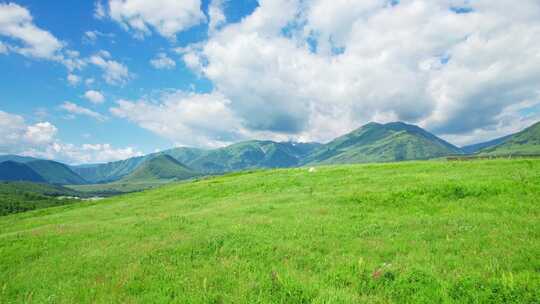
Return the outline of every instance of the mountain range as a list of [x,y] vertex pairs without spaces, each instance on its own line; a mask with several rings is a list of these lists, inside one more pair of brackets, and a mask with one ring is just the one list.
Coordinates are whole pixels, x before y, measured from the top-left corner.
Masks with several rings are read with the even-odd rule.
[[304,163],[311,164],[333,164],[379,162],[427,159],[450,155],[463,153],[460,149],[417,126],[398,122],[385,124],[370,123],[350,133],[336,139],[320,147],[304,159]]
[[381,162],[430,159],[453,155],[520,155],[540,154],[540,122],[518,133],[486,142],[459,148],[417,126],[400,122],[382,124],[370,123],[325,144],[313,143],[279,142],[254,140],[237,143],[226,147],[208,150],[195,148],[181,147],[119,161],[102,164],[90,164],[74,166],[68,166],[58,162],[14,155],[0,155],[0,180],[43,182],[60,185],[74,185],[119,183],[123,184],[188,179],[200,176],[218,174],[249,169],[268,168],[283,168],[310,165]]
[[143,163],[132,172],[118,181],[122,183],[139,182],[145,182],[163,180],[184,180],[200,176],[201,174],[184,165],[168,155],[162,154],[149,159]]
[[489,146],[479,151],[480,154],[487,155],[528,155],[539,154],[540,140],[540,121],[532,126],[524,130],[504,139],[503,141],[495,145]]
[[8,160],[0,163],[0,180],[5,181],[19,181],[42,182],[46,182],[46,180],[32,169],[23,163],[16,162],[12,160]]

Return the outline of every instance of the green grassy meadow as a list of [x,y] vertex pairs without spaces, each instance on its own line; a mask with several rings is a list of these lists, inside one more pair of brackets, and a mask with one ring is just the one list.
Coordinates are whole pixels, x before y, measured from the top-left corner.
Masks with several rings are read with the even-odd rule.
[[120,181],[104,184],[73,185],[67,185],[66,187],[70,189],[84,193],[95,194],[93,195],[104,196],[118,195],[116,194],[135,192],[147,189],[150,189],[163,186],[174,181],[175,180],[163,179],[162,180],[142,181],[134,181],[126,182]]
[[540,303],[540,160],[522,159],[460,162],[412,162],[318,167],[315,173],[303,168],[271,170],[238,173],[186,183],[167,185],[157,189],[114,197],[97,202],[87,202],[0,217],[0,303]]

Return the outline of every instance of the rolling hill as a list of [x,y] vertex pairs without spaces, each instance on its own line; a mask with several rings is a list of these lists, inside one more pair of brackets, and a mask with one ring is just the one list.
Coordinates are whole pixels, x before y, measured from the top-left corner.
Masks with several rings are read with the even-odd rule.
[[353,163],[382,162],[427,159],[456,154],[464,153],[457,147],[416,126],[399,122],[384,124],[370,123],[350,133],[336,139],[322,146],[317,149],[303,160],[303,164],[334,164]]
[[114,197],[97,202],[84,202],[37,211],[0,217],[0,297],[4,303],[367,303],[537,303],[540,298],[540,229],[539,178],[540,160],[504,160],[457,162],[430,161],[320,167],[314,172],[301,168],[238,173],[163,187],[158,189]]
[[18,181],[41,182],[46,182],[46,180],[39,174],[31,168],[25,164],[13,161],[5,161],[0,163],[0,181]]
[[146,161],[142,164],[134,171],[117,182],[119,183],[142,182],[151,182],[161,180],[184,180],[199,176],[200,174],[187,167],[168,155],[158,155]]
[[522,131],[505,138],[504,140],[496,145],[485,148],[477,152],[482,155],[491,155],[495,156],[502,155],[540,155],[540,121]]
[[66,185],[68,184],[73,185],[78,185],[85,184],[88,182],[76,173],[71,170],[68,166],[58,162],[47,160],[35,160],[26,163],[27,166],[31,168],[45,179],[46,182],[51,184]]

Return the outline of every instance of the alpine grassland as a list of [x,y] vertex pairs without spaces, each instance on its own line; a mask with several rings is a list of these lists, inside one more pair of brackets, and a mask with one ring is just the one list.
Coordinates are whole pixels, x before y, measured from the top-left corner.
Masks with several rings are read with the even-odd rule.
[[0,302],[5,303],[540,303],[540,159],[494,160],[448,162],[436,161],[349,165],[250,171],[168,185],[156,189],[114,197],[95,202],[84,202],[0,217]]

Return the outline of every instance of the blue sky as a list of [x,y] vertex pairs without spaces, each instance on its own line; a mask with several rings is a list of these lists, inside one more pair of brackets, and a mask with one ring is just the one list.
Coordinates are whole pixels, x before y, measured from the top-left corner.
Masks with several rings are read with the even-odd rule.
[[0,128],[0,153],[15,153],[56,159],[72,163],[110,161],[178,146],[214,147],[252,138],[279,140],[327,141],[371,121],[383,122],[401,120],[417,124],[458,145],[481,141],[516,131],[539,119],[540,43],[536,42],[540,28],[540,4],[533,0],[527,0],[519,7],[508,8],[509,1],[410,0],[404,1],[367,0],[360,3],[350,0],[259,0],[174,0],[24,1],[0,1]]
[[[55,1],[53,6],[50,2],[33,0],[11,2],[26,8],[32,15],[35,25],[48,31],[63,41],[69,49],[77,50],[83,56],[90,56],[100,50],[106,50],[117,60],[128,66],[133,76],[129,82],[121,86],[110,85],[101,79],[101,72],[95,68],[89,68],[75,74],[86,79],[91,78],[96,81],[91,85],[70,85],[66,80],[68,72],[61,63],[27,57],[15,54],[0,57],[0,65],[3,71],[0,75],[0,85],[2,92],[0,103],[0,110],[24,116],[31,123],[44,119],[54,124],[59,129],[58,136],[64,141],[76,144],[93,143],[113,143],[118,146],[127,146],[134,145],[142,152],[151,152],[157,149],[170,148],[173,144],[168,140],[160,137],[125,120],[110,118],[104,122],[88,117],[66,118],[67,114],[58,107],[65,101],[70,101],[100,113],[106,113],[112,102],[118,98],[135,99],[158,90],[173,89],[201,92],[212,91],[212,83],[196,75],[184,66],[182,61],[176,60],[176,68],[156,70],[148,63],[159,52],[166,52],[168,56],[175,57],[171,49],[207,39],[208,23],[203,23],[177,34],[174,42],[159,35],[151,35],[142,40],[136,38],[128,31],[123,30],[117,23],[105,20],[99,20],[94,17],[95,4],[91,1]],[[238,20],[253,10],[257,4],[255,0],[229,2],[226,11],[232,20]],[[87,90],[97,90],[105,95],[106,103],[92,106],[83,96]],[[88,31],[98,31],[104,34],[91,43],[84,35]],[[203,1],[201,9],[207,13],[209,2]],[[35,115],[42,110],[46,110],[46,116]]]

